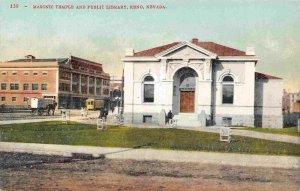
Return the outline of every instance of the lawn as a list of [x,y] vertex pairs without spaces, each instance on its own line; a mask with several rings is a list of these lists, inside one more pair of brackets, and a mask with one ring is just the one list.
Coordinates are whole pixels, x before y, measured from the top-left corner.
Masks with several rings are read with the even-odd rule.
[[161,129],[118,127],[111,127],[105,131],[96,130],[96,126],[77,123],[73,122],[69,124],[62,124],[62,121],[57,122],[51,121],[53,122],[46,122],[8,125],[0,125],[0,140],[7,142],[20,142],[33,143],[56,144],[82,145],[91,146],[114,147],[124,147],[131,148],[143,146],[147,148],[181,150],[202,151],[227,152],[276,155],[287,155],[300,156],[300,146],[295,144],[285,143],[238,136],[233,136],[233,143],[219,142],[219,134],[213,133],[195,131],[178,129],[173,129],[161,128]]
[[235,128],[233,129],[243,130],[247,130],[259,132],[264,133],[278,134],[287,135],[293,136],[300,137],[300,132],[298,132],[297,127],[291,127],[287,128],[274,129],[268,128]]

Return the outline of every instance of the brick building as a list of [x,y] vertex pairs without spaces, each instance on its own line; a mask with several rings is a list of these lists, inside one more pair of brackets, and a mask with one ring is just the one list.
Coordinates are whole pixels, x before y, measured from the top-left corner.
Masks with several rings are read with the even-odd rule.
[[0,63],[0,105],[15,106],[25,106],[30,105],[30,98],[54,98],[58,103],[58,107],[73,108],[79,108],[84,105],[85,100],[89,98],[101,99],[105,99],[109,97],[109,75],[103,71],[102,64],[72,56],[68,58],[48,59],[36,59],[33,55],[29,55],[24,59],[19,59]]

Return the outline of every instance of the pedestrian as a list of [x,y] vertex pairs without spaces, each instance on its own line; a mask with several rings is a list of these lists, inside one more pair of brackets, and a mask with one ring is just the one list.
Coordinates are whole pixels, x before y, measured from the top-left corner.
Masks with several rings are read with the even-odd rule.
[[85,108],[81,107],[81,116],[83,117],[85,113],[84,109]]
[[114,108],[112,105],[111,110],[111,112],[114,113],[115,106]]
[[46,107],[48,117],[49,115],[50,117],[50,112],[51,108],[49,103]]
[[57,105],[57,104],[55,100],[54,101],[52,105],[52,114],[53,116]]
[[107,119],[108,111],[108,110],[105,106],[104,110],[104,114],[105,120]]
[[103,108],[100,108],[99,117],[101,120],[104,115],[103,114]]
[[167,122],[169,125],[170,123],[171,125],[170,120],[172,120],[174,115],[173,114],[171,111],[172,110],[170,110],[167,115],[166,118],[167,118]]

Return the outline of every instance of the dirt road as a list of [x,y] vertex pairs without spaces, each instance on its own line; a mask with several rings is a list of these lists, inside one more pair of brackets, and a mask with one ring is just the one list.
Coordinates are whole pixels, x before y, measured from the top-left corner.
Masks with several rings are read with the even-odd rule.
[[23,154],[0,153],[0,189],[5,190],[91,190],[191,190],[228,190],[232,191],[239,190],[293,190],[298,191],[300,183],[300,174],[297,170],[291,169],[259,168],[250,168],[219,165],[201,165],[193,163],[180,163],[153,161],[117,160],[106,159],[82,160],[58,157],[52,157]]

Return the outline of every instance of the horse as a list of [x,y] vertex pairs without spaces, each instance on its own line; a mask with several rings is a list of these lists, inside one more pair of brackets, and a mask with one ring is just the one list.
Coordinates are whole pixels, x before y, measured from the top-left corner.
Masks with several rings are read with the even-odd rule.
[[56,109],[57,103],[55,102],[52,104],[48,104],[47,109],[47,114],[50,115],[50,111],[52,111],[52,115],[54,115],[55,107]]

